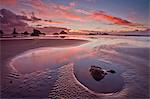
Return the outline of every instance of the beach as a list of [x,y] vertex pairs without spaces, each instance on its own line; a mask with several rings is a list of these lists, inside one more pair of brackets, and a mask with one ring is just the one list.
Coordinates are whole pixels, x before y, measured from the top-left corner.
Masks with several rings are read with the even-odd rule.
[[[16,98],[55,98],[65,98],[74,99],[78,98],[81,99],[86,98],[91,99],[91,98],[114,99],[149,98],[149,51],[149,47],[148,43],[149,39],[145,37],[127,37],[109,36],[99,37],[91,36],[89,37],[85,37],[85,39],[56,39],[52,38],[46,39],[38,39],[40,38],[32,39],[4,39],[0,41],[1,43],[1,80],[2,98],[9,98],[11,97]],[[100,81],[95,81],[89,71],[91,65],[99,66],[105,69],[112,69],[117,72],[114,74],[108,74],[105,78]]]
[[150,99],[150,32],[149,7],[149,0],[125,0],[50,0],[1,0],[0,3],[0,74],[0,99]]

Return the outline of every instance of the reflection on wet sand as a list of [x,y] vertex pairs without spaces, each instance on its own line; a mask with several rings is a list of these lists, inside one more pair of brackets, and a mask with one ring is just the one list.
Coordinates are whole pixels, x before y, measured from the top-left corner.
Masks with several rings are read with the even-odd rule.
[[[18,70],[19,73],[26,74],[38,71],[40,70],[41,71],[47,69],[55,69],[72,62],[75,64],[75,74],[80,83],[80,80],[84,86],[88,86],[89,89],[95,91],[95,92],[108,93],[116,92],[121,90],[123,85],[123,81],[119,73],[118,73],[114,75],[107,75],[107,76],[104,80],[104,77],[108,72],[105,71],[104,69],[107,69],[108,70],[110,69],[104,65],[104,66],[101,67],[105,68],[100,70],[96,68],[95,68],[96,70],[92,67],[89,74],[89,66],[92,65],[97,64],[96,60],[100,59],[93,54],[93,50],[91,48],[77,47],[73,47],[71,48],[43,48],[32,50],[21,55],[20,55],[12,60],[10,64],[17,70]],[[92,80],[90,74],[92,75],[94,79],[98,81],[103,79],[102,83],[96,84],[96,81]],[[98,62],[98,64],[103,65],[103,63],[102,62]],[[108,86],[108,82],[109,83],[109,87],[107,89],[103,89]],[[112,81],[116,82],[116,84],[111,83]],[[98,88],[102,86],[104,87],[102,88]],[[113,69],[114,67],[112,66],[111,68]],[[83,75],[87,74],[86,75],[86,76]]]
[[[23,74],[30,73],[40,70],[44,70],[44,69],[48,68],[52,69],[57,68],[70,62],[71,62],[71,60],[83,50],[84,49],[80,48],[76,47],[78,48],[57,48],[59,49],[55,48],[43,48],[32,50],[21,55],[20,55],[17,57],[11,60],[10,64],[15,68],[18,72]],[[72,57],[73,55],[74,57]]]
[[[79,46],[88,42],[87,40],[71,39],[66,39],[36,38],[24,38],[22,39],[18,38],[12,39],[14,38],[2,39],[1,42],[1,51],[3,52],[1,55],[1,66],[2,76],[1,74],[2,82],[2,97],[6,98],[15,97],[21,98],[22,97],[45,97],[43,98],[48,97],[48,93],[51,89],[53,84],[57,77],[57,69],[53,69],[60,66],[66,64],[65,61],[67,62],[67,59],[72,56],[67,54],[70,54],[66,52],[63,55],[63,52],[62,52],[58,54],[57,53],[59,49],[68,48],[75,47]],[[60,64],[55,67],[56,62],[57,63],[61,63]],[[58,50],[51,50],[52,46],[54,49],[58,49]],[[46,51],[46,47],[48,47],[48,48]],[[47,50],[48,50],[50,51],[48,53]],[[59,56],[58,58],[55,56]],[[15,76],[18,75],[20,76]],[[36,87],[39,86],[41,87]]]
[[[61,46],[49,47],[43,47],[25,52],[11,59],[11,60],[8,64],[15,68],[17,72],[13,73],[13,77],[17,77],[17,80],[13,80],[10,75],[11,81],[9,81],[9,87],[7,83],[5,86],[7,89],[3,87],[3,96],[8,97],[14,96],[18,93],[20,93],[22,98],[22,96],[29,97],[33,96],[35,97],[39,95],[44,97],[48,97],[55,96],[57,99],[63,96],[67,98],[77,96],[82,99],[84,95],[91,99],[93,97],[98,98],[102,97],[105,98],[121,98],[123,99],[127,97],[133,97],[148,97],[148,89],[146,88],[149,85],[147,80],[148,78],[148,57],[147,59],[148,52],[146,44],[146,41],[142,40],[131,39],[119,38],[108,38],[95,39],[89,40],[92,41],[86,44],[75,46],[76,44],[72,46],[67,47]],[[110,93],[116,93],[109,96],[108,94]],[[5,58],[9,57],[8,53]],[[6,92],[12,93],[7,95]],[[18,44],[19,47],[24,46]],[[101,95],[106,93],[106,96]],[[3,49],[6,49],[6,45]],[[14,55],[10,53],[10,56]],[[74,65],[70,65],[71,62]],[[58,93],[60,96],[57,97]],[[146,52],[141,52],[143,50]],[[19,74],[19,76],[15,76]],[[75,82],[81,83],[79,84]],[[17,87],[15,86],[20,85]]]

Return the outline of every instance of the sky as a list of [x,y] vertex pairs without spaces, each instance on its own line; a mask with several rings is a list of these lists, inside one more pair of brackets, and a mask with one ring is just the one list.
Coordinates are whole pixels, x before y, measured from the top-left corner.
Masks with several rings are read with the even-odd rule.
[[1,28],[6,31],[13,30],[11,29],[15,27],[21,30],[22,29],[27,29],[38,28],[42,29],[46,31],[50,28],[54,27],[54,29],[65,29],[71,32],[81,32],[98,31],[111,32],[126,31],[143,30],[149,28],[150,24],[149,15],[149,0],[0,0],[0,16]]

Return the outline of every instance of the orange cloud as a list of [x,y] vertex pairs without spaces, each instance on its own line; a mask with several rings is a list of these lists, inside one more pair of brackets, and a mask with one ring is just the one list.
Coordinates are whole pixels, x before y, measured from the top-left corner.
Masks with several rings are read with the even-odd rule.
[[111,22],[115,24],[121,25],[132,26],[138,26],[138,24],[130,22],[131,21],[126,20],[113,16],[109,15],[103,11],[98,11],[100,12],[96,12],[92,13],[91,17],[97,20],[106,20]]

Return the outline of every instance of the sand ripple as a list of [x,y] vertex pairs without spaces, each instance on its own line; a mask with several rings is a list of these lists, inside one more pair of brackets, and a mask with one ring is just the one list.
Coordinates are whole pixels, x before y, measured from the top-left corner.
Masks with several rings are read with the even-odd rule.
[[97,98],[98,98],[97,96],[90,93],[84,88],[81,86],[79,84],[76,80],[73,73],[73,64],[69,64],[67,65],[66,65],[60,68],[59,71],[58,79],[55,83],[53,87],[53,88],[49,94],[49,98],[64,98],[75,99],[79,98],[81,99],[90,97]]
[[[79,82],[76,78],[74,74],[74,71],[73,64],[70,64],[63,66],[60,68],[59,68],[58,74],[58,78],[55,83],[50,93],[49,94],[49,98],[56,99],[56,98],[61,99],[59,98],[72,99],[89,99],[93,98],[94,99],[98,99],[100,98],[105,99],[106,97],[111,99],[113,98],[120,97],[120,95],[117,96],[115,95],[119,93],[110,94],[106,94],[94,93],[94,92],[90,90]],[[121,95],[123,95],[122,91],[121,93],[120,91]],[[115,96],[117,97],[112,97]]]

